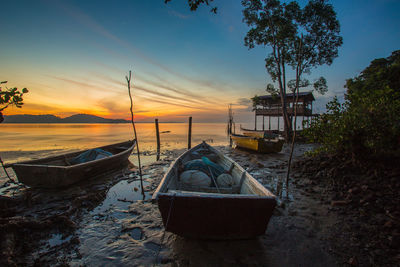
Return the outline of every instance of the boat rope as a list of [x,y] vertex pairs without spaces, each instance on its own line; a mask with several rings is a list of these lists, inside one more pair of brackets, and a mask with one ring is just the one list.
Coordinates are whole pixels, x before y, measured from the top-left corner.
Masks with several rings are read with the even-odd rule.
[[10,176],[6,169],[6,167],[5,167],[3,162],[0,156],[0,162],[2,166],[2,167],[4,170],[8,178],[12,183],[16,183]]
[[176,193],[172,193],[174,194],[172,195],[170,205],[166,222],[164,230],[161,238],[160,241],[159,247],[156,256],[155,261],[153,265],[155,267],[158,262],[159,254],[160,254],[162,246],[163,246],[166,230],[168,226],[170,220],[170,216],[171,216],[174,203],[174,198],[175,200]]

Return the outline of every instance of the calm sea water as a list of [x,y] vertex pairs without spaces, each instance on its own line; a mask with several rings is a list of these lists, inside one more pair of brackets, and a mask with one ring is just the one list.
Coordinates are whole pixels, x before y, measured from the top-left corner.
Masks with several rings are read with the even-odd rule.
[[[133,138],[132,124],[0,124],[0,137],[1,139],[0,152],[9,151],[28,151],[51,150],[66,150],[85,149],[128,140]],[[159,123],[161,146],[161,150],[187,148],[188,132],[188,123]],[[226,133],[226,123],[193,123],[192,128],[192,145],[198,144],[204,140],[215,145],[225,145],[229,143]],[[140,148],[143,151],[154,151],[156,148],[156,132],[154,123],[137,123],[136,126]]]

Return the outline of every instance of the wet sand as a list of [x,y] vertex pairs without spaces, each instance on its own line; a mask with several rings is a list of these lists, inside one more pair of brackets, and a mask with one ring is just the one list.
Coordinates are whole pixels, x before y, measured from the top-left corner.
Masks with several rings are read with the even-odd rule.
[[[343,265],[330,254],[327,238],[330,227],[336,223],[335,216],[329,212],[328,207],[316,200],[311,190],[291,182],[287,199],[284,178],[286,174],[286,161],[289,150],[286,146],[281,153],[263,155],[225,147],[216,147],[239,163],[266,187],[278,196],[278,205],[272,217],[265,235],[253,240],[225,241],[210,241],[186,239],[164,231],[160,214],[156,204],[149,200],[169,165],[183,150],[165,151],[161,161],[151,163],[143,168],[145,185],[146,199],[142,200],[140,184],[138,180],[137,168],[132,167],[126,170],[107,174],[103,177],[89,183],[78,185],[62,192],[8,187],[2,187],[2,194],[18,199],[14,204],[9,204],[2,214],[2,230],[9,230],[2,242],[3,257],[10,263],[51,265],[60,264],[96,266],[104,265],[150,266],[155,265],[178,266],[331,266]],[[6,221],[8,217],[9,221],[20,220],[18,227],[26,227],[27,235],[13,233]],[[295,158],[299,158],[306,151],[311,149],[311,145],[296,145]],[[45,230],[36,230],[44,219],[47,223]],[[31,227],[25,223],[33,218],[39,221]],[[147,152],[148,164],[155,155]],[[29,236],[35,236],[36,240],[29,240]],[[3,184],[5,173],[1,173]],[[9,214],[3,213],[9,210]]]

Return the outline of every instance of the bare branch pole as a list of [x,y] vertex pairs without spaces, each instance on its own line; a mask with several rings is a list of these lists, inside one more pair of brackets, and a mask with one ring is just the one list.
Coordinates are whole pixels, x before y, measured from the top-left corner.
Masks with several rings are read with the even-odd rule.
[[133,102],[131,94],[131,89],[130,85],[131,79],[131,71],[129,71],[129,77],[127,76],[125,77],[127,81],[128,87],[128,91],[130,99],[130,103],[131,121],[134,132],[134,135],[136,142],[137,153],[139,169],[139,173],[143,198],[145,197],[143,182],[142,173],[140,156],[139,143],[137,137],[136,129],[134,121],[133,106]]

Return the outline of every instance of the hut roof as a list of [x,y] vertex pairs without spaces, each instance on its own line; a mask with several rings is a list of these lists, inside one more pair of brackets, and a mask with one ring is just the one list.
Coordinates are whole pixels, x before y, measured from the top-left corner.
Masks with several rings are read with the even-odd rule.
[[[305,101],[307,102],[312,101],[316,100],[315,99],[312,92],[310,91],[308,92],[299,92],[299,100]],[[262,95],[264,96],[259,96],[259,99],[268,102],[276,102],[277,98],[278,100],[280,99],[280,95],[273,97],[275,96],[269,95]],[[296,97],[296,94],[290,93],[288,94],[286,94],[286,98],[293,99],[293,97]]]

